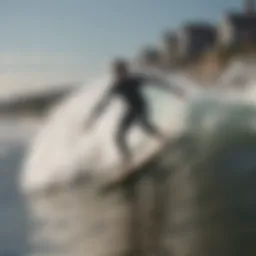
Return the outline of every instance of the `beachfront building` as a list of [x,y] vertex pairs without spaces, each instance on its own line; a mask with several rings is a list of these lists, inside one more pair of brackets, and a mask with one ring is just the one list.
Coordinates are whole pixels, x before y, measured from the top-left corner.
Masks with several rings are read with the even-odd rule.
[[178,34],[178,42],[179,48],[178,52],[179,54],[179,58],[185,61],[195,60],[195,59],[214,47],[216,43],[217,39],[217,34],[216,29],[214,26],[207,23],[189,23],[185,25],[177,32]]
[[160,67],[161,65],[162,59],[162,55],[161,51],[154,47],[145,47],[139,54],[136,59],[136,61],[140,66],[153,67]]
[[223,18],[220,25],[218,30],[219,38],[219,43],[224,46],[236,46],[243,45],[247,43],[256,43],[256,21],[255,0],[244,0],[244,12],[238,13],[226,13]]
[[177,32],[168,32],[164,34],[162,42],[163,61],[165,65],[166,66],[171,68],[177,66],[177,65],[179,61],[179,46],[178,37],[176,33]]
[[219,32],[219,41],[221,45],[228,46],[241,45],[252,42],[256,43],[256,14],[248,14],[246,15],[242,14],[230,13],[225,16],[220,27]]

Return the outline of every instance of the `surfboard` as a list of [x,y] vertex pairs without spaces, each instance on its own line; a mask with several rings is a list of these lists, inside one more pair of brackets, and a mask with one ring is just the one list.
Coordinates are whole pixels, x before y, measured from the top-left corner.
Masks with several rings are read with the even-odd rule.
[[133,180],[135,176],[137,176],[142,167],[152,160],[159,153],[166,147],[169,141],[170,140],[167,140],[163,142],[163,141],[156,143],[157,144],[149,149],[146,153],[141,152],[141,154],[137,153],[140,157],[134,157],[131,162],[126,163],[122,163],[116,168],[120,171],[120,175],[119,175],[114,179],[103,187],[102,190],[103,193],[107,193],[112,191],[121,186],[124,184],[129,182],[129,180]]

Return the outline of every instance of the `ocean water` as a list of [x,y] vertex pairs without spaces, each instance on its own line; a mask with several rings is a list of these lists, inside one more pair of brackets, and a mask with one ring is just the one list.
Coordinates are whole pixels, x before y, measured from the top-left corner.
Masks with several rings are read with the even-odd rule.
[[[32,150],[33,140],[39,126],[33,126],[28,123],[13,119],[2,120],[0,124],[0,165],[1,169],[0,204],[1,209],[0,216],[0,255],[47,255],[51,254],[58,255],[84,255],[84,252],[89,250],[94,255],[100,255],[105,251],[109,250],[110,254],[119,255],[119,251],[128,250],[130,246],[127,237],[131,219],[129,202],[120,193],[108,199],[103,199],[99,198],[94,194],[97,189],[89,186],[79,187],[65,190],[61,193],[48,196],[44,196],[34,199],[22,194],[22,170],[26,161],[25,156],[30,156]],[[60,126],[48,132],[56,132],[60,135],[58,139],[53,133],[53,143],[55,139],[59,142],[67,140],[62,136],[67,136],[69,142],[77,138],[77,130],[75,126],[72,132],[76,136],[69,138]],[[48,159],[41,156],[39,160],[40,169],[36,170],[39,178],[46,173],[50,173],[51,164],[47,163]],[[62,113],[75,116],[84,109],[84,99],[79,104],[73,105],[74,109],[64,108]],[[60,151],[50,145],[46,145],[48,151],[52,150],[52,155],[54,160],[60,163],[66,158],[57,158]],[[155,112],[164,113],[161,109],[161,101],[168,102],[171,98],[163,93],[155,107]],[[72,126],[72,120],[67,120],[61,126],[65,127],[69,122]],[[119,245],[114,248],[110,244],[109,239]],[[60,175],[66,175],[65,170],[68,166],[60,170]],[[92,240],[91,247],[88,250],[88,239]],[[102,242],[102,246],[98,246],[99,238]],[[104,224],[110,223],[109,230]],[[98,213],[104,213],[104,215],[100,215],[95,219]],[[149,93],[148,97],[151,98],[155,96]],[[159,115],[160,119],[164,120],[164,116]],[[63,146],[64,150],[67,146],[64,142]],[[108,140],[113,140],[110,136]],[[81,151],[82,147],[77,149]],[[69,170],[72,171],[72,165]],[[50,141],[46,140],[46,144]],[[58,114],[56,118],[58,121]],[[169,109],[168,112],[173,110]],[[61,114],[62,110],[58,113]]]
[[[23,158],[27,151],[31,139],[35,133],[27,132],[28,137],[17,125],[16,138],[8,144],[8,138],[2,141],[1,171],[0,202],[1,207],[0,218],[0,255],[65,255],[69,256],[96,255],[111,255],[118,256],[129,255],[131,248],[140,248],[136,255],[149,255],[157,248],[164,248],[165,252],[180,256],[189,252],[193,255],[209,255],[214,251],[220,255],[233,255],[234,251],[239,255],[243,255],[240,247],[249,248],[248,253],[255,253],[254,242],[256,235],[256,201],[254,195],[256,184],[255,174],[256,166],[255,158],[256,136],[248,127],[255,114],[254,108],[240,107],[233,112],[227,109],[226,125],[221,125],[212,133],[211,137],[202,142],[207,150],[207,144],[211,144],[216,151],[202,158],[204,163],[196,164],[193,168],[185,165],[184,158],[180,166],[169,178],[165,178],[158,183],[153,182],[154,178],[147,177],[136,185],[136,197],[119,191],[105,197],[97,194],[98,187],[90,183],[74,184],[59,191],[51,192],[37,196],[32,195],[28,196],[22,195],[19,189],[19,175]],[[154,227],[148,224],[153,222],[149,214],[155,206],[160,212]],[[218,104],[211,103],[211,109],[215,113],[220,112]],[[191,129],[200,129],[202,137],[204,127],[199,125],[194,128],[195,123],[191,123]],[[236,113],[241,115],[240,121],[236,121]],[[246,127],[247,135],[242,134],[243,127]],[[157,241],[159,231],[161,235],[161,242]],[[221,145],[217,146],[212,144],[213,141]],[[166,152],[168,158],[172,152]],[[153,169],[161,170],[156,165]],[[225,127],[229,129],[226,135]],[[195,160],[197,154],[193,152]],[[1,126],[7,127],[8,123]],[[130,192],[135,190],[125,189]]]
[[22,122],[17,120],[2,120],[0,123],[0,210],[0,255],[25,255],[29,251],[28,234],[28,215],[24,201],[19,189],[19,174],[24,156],[26,153],[31,139],[35,134],[33,129],[26,127],[24,127]]
[[[88,172],[88,165],[81,165],[81,158],[83,164],[87,163],[84,144],[88,144],[88,141],[81,139],[81,125],[86,112],[82,107],[86,99],[89,105],[90,97],[83,91],[55,111],[49,121],[39,135],[33,148],[29,146],[37,131],[23,126],[15,120],[4,122],[0,125],[1,133],[1,145],[0,150],[1,158],[0,203],[1,207],[0,220],[0,255],[18,255],[117,256],[130,255],[131,250],[139,250],[132,255],[149,255],[161,249],[178,256],[187,255],[188,251],[193,255],[211,255],[210,252],[215,250],[218,255],[232,255],[229,249],[241,240],[241,234],[248,235],[246,243],[250,246],[256,232],[254,215],[256,203],[253,196],[255,185],[254,180],[255,160],[255,111],[253,98],[250,107],[244,106],[242,102],[231,99],[223,101],[224,97],[214,98],[210,97],[191,105],[190,122],[187,127],[189,131],[196,131],[192,136],[195,141],[186,145],[185,150],[196,143],[200,146],[192,151],[187,159],[186,150],[176,151],[169,149],[147,169],[164,173],[174,170],[173,174],[157,181],[156,177],[148,177],[135,184],[132,189],[118,190],[109,196],[99,194],[99,186],[90,175],[80,184],[79,172]],[[155,114],[154,118],[159,118],[163,125],[167,115],[177,121],[181,116],[178,107],[173,109],[174,103],[162,95],[155,102]],[[51,191],[37,195],[30,188],[47,188],[50,183],[55,184],[62,183],[66,184],[61,190]],[[98,168],[102,171],[111,157],[106,156],[101,166],[100,150],[90,167]],[[102,135],[98,132],[94,141],[91,137],[89,141],[99,145],[108,143],[113,140],[111,136]],[[115,125],[117,115],[110,123],[109,135]],[[240,221],[242,218],[251,217],[249,225]],[[24,155],[27,155],[29,164],[23,168]],[[152,223],[151,209],[157,212]],[[104,121],[112,117],[111,108]],[[113,154],[113,146],[104,152]],[[181,160],[173,163],[173,159],[179,159],[179,154],[182,154]],[[24,189],[28,194],[21,194],[20,189]],[[155,94],[147,95],[152,100]],[[251,136],[245,138],[244,131]],[[99,132],[105,127],[99,125]],[[137,196],[133,197],[135,187]],[[232,215],[232,223],[228,222]],[[78,144],[71,142],[79,140]],[[233,145],[238,146],[234,151]],[[28,147],[31,151],[26,154]],[[229,227],[236,226],[235,230]],[[238,156],[242,158],[240,162]]]

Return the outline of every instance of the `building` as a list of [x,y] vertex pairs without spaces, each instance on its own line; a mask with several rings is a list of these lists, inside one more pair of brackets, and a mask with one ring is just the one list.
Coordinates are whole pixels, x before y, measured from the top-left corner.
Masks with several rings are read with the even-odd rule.
[[178,32],[178,40],[179,48],[178,50],[179,58],[186,61],[193,60],[200,56],[203,53],[214,47],[216,43],[217,39],[217,32],[216,28],[212,25],[205,23],[189,23],[191,24],[184,25]]
[[219,43],[224,46],[228,46],[241,45],[248,43],[256,43],[256,14],[253,13],[249,14],[240,14],[232,13],[226,15],[223,20],[218,32],[219,32]]
[[244,0],[244,12],[248,14],[249,13],[254,13],[255,11],[255,7],[256,1],[254,0]]
[[256,43],[256,23],[255,0],[245,0],[244,3],[244,12],[238,13],[227,13],[223,18],[218,30],[219,44],[225,46],[236,46],[243,45],[247,43]]
[[168,32],[164,34],[162,43],[163,49],[163,60],[166,66],[171,67],[173,67],[177,65],[179,57],[179,46],[178,37],[176,33],[174,32]]
[[161,65],[162,59],[162,55],[160,51],[157,48],[153,47],[145,47],[139,54],[136,61],[140,66],[142,66],[157,67]]

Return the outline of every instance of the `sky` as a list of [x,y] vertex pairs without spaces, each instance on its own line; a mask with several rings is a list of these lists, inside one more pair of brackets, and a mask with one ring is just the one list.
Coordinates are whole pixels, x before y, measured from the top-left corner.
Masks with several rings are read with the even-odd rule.
[[180,27],[183,22],[200,20],[214,22],[219,22],[224,12],[230,9],[240,10],[242,6],[242,0],[136,0],[4,0],[0,0],[0,30],[1,34],[0,49],[0,87],[10,87],[33,86],[66,82],[81,81],[95,77],[107,71],[109,62],[115,57],[120,56],[133,58],[143,46],[156,45],[160,43],[162,33],[167,30],[174,30]]

